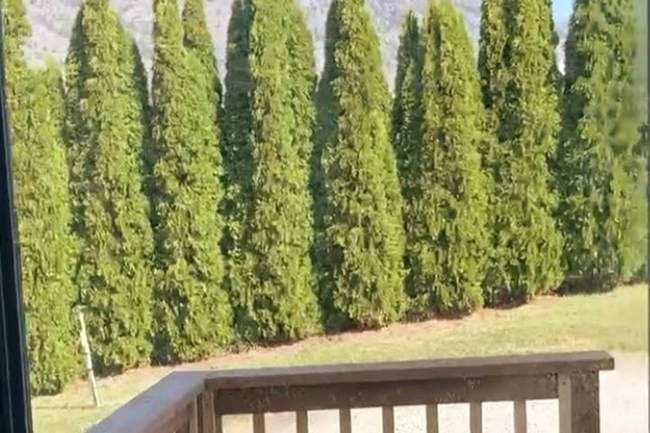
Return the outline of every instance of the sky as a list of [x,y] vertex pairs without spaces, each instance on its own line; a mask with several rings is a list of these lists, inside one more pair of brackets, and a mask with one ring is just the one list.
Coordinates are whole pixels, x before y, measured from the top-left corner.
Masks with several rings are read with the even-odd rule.
[[573,0],[553,0],[552,3],[553,6],[554,20],[556,24],[567,23],[569,20],[572,10],[573,4]]

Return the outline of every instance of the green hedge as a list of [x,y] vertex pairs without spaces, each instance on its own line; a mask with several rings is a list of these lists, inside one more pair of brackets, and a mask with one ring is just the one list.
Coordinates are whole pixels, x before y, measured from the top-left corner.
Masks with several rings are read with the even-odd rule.
[[49,61],[46,70],[30,71],[20,47],[31,32],[21,0],[10,0],[5,3],[5,60],[7,79],[7,97],[11,118],[13,149],[13,169],[19,225],[22,271],[22,283],[28,332],[27,345],[31,373],[30,378],[33,391],[38,394],[59,392],[67,382],[77,377],[80,371],[72,306],[76,299],[76,292],[72,282],[72,274],[75,264],[75,242],[70,233],[71,212],[69,207],[68,174],[62,133],[63,115],[63,89],[60,73],[56,65]]
[[366,327],[382,326],[401,318],[406,308],[403,280],[404,274],[403,257],[405,244],[402,214],[402,201],[395,153],[390,142],[390,97],[382,70],[379,41],[364,0],[333,0],[329,14],[327,30],[326,63],[319,90],[318,109],[327,114],[319,117],[325,122],[320,125],[318,142],[326,196],[324,231],[326,245],[319,260],[325,264],[326,275],[321,294],[329,326],[337,327],[351,325]]
[[548,160],[555,154],[559,127],[558,74],[555,55],[555,39],[550,2],[535,0],[483,0],[482,7],[481,35],[479,55],[479,68],[482,84],[484,102],[494,121],[497,143],[490,158],[495,183],[491,225],[493,252],[486,287],[488,302],[493,303],[512,300],[521,301],[555,288],[562,281],[563,273],[561,258],[563,241],[554,216],[558,201]]
[[444,314],[469,313],[483,306],[482,284],[484,280],[489,249],[487,220],[488,214],[488,194],[491,180],[482,167],[481,151],[487,138],[478,72],[474,68],[472,46],[461,14],[446,0],[431,3],[422,34],[424,57],[423,70],[418,74],[421,78],[423,112],[420,139],[415,145],[414,174],[410,177],[412,196],[406,208],[408,241],[407,256],[410,268],[407,289],[413,300],[413,310],[418,313],[436,312]]
[[315,111],[312,100],[316,76],[312,41],[301,11],[294,0],[244,0],[236,3],[230,33],[232,42],[229,46],[229,69],[226,84],[227,94],[226,103],[227,121],[228,171],[232,197],[236,205],[230,208],[233,242],[228,254],[230,259],[229,287],[239,332],[245,341],[280,341],[304,337],[318,330],[320,322],[310,252],[313,240],[312,201],[308,188],[310,155]]
[[220,243],[224,222],[218,211],[223,196],[222,177],[221,136],[218,117],[220,103],[216,68],[203,17],[202,5],[195,1],[187,1],[183,24],[175,0],[156,0],[154,29],[155,45],[152,91],[153,95],[153,128],[155,144],[154,187],[155,228],[157,244],[156,261],[161,273],[155,288],[155,313],[156,360],[160,362],[197,360],[210,355],[230,342],[233,336],[232,313],[227,295],[222,286],[225,268],[220,249]]
[[146,81],[136,44],[123,28],[116,13],[109,9],[109,0],[87,0],[81,8],[73,32],[71,44],[66,63],[67,85],[67,129],[75,219],[74,230],[81,240],[81,250],[76,280],[80,293],[80,301],[88,307],[87,320],[90,340],[100,371],[120,371],[149,362],[151,347],[153,238],[149,217],[149,204],[144,192],[144,168],[143,151],[147,137]]

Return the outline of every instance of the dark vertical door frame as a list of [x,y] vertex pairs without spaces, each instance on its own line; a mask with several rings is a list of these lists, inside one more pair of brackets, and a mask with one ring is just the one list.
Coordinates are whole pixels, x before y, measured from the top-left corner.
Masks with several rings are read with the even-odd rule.
[[19,246],[17,224],[13,193],[11,154],[11,139],[5,80],[4,35],[4,18],[0,9],[0,433],[31,433],[32,428],[27,359],[26,352],[26,332],[22,299]]

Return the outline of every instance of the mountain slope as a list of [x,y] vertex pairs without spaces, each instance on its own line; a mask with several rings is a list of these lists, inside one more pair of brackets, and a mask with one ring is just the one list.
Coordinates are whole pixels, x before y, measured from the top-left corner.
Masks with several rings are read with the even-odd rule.
[[[70,34],[75,17],[82,0],[26,0],[28,12],[35,32],[26,47],[28,57],[32,62],[41,63],[48,53],[60,62],[65,58]],[[392,89],[396,66],[396,56],[402,19],[408,10],[412,9],[420,16],[424,13],[428,0],[367,0],[374,19],[377,30],[381,34],[384,67]],[[150,65],[152,53],[152,0],[112,0],[113,6],[119,14],[126,28],[131,32],[138,43],[147,66]],[[232,0],[206,0],[206,11],[214,40],[221,73],[225,72],[225,44]],[[325,33],[325,23],[330,0],[297,0],[303,8],[309,27],[313,32],[319,72],[322,68]],[[480,0],[454,0],[465,15],[471,35],[477,42],[480,17]],[[562,40],[564,32],[562,27],[559,31]]]

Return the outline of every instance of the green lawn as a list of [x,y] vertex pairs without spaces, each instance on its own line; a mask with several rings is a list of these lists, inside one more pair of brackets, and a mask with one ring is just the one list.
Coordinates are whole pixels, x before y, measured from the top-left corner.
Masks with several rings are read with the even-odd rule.
[[[414,324],[401,324],[377,331],[316,338],[292,345],[269,349],[259,349],[236,355],[227,355],[201,363],[181,367],[200,369],[373,361],[536,352],[602,349],[617,352],[646,352],[648,339],[647,312],[647,286],[623,287],[611,293],[606,294],[560,298],[542,298],[529,305],[510,310],[486,310],[466,319],[454,321],[431,321]],[[100,381],[100,392],[105,404],[101,409],[92,409],[92,398],[85,383],[75,384],[59,396],[34,398],[33,405],[36,433],[72,433],[81,432],[95,421],[106,415],[170,372],[170,368],[147,368]]]

